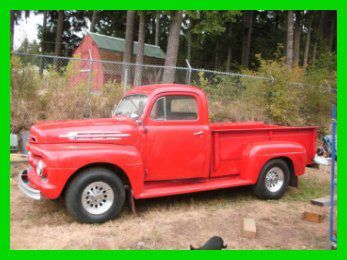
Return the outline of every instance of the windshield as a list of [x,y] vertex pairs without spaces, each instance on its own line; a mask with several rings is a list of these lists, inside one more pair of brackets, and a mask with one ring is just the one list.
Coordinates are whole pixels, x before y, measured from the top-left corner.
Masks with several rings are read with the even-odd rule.
[[147,97],[146,95],[138,94],[134,95],[132,95],[124,97],[120,102],[113,112],[113,115],[118,116],[126,116],[130,117],[133,114],[137,114],[135,115],[141,116],[143,112],[143,109],[146,103]]

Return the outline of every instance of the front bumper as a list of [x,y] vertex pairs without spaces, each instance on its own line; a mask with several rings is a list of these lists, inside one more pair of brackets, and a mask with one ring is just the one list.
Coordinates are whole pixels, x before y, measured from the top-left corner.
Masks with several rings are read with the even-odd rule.
[[31,187],[30,188],[28,177],[28,169],[25,169],[19,173],[18,180],[18,186],[21,191],[27,196],[32,199],[36,200],[40,200],[41,198],[41,192]]

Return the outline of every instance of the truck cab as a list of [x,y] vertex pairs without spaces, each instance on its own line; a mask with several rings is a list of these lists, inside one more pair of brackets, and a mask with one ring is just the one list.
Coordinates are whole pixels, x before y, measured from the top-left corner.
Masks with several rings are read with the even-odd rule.
[[19,186],[26,195],[34,199],[45,197],[51,199],[64,196],[67,209],[78,221],[88,223],[103,222],[118,216],[125,202],[126,188],[135,199],[142,199],[250,185],[258,197],[264,199],[280,199],[289,185],[297,185],[299,176],[303,174],[307,165],[313,164],[317,134],[317,127],[294,127],[267,125],[262,122],[224,123],[210,123],[209,119],[207,98],[203,91],[197,87],[173,84],[162,84],[137,87],[126,93],[124,97],[114,109],[110,118],[60,121],[40,123],[32,127],[28,144],[30,168],[23,171],[19,176]]

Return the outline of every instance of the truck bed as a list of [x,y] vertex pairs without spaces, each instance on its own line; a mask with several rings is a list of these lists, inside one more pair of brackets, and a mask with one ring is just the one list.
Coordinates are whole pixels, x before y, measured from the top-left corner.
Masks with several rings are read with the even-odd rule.
[[270,125],[260,122],[228,123],[210,123],[210,129],[212,133],[212,156],[213,166],[212,177],[239,174],[241,171],[241,163],[242,155],[247,146],[251,144],[272,141],[282,141],[290,143],[296,143],[302,145],[306,151],[306,165],[312,164],[316,149],[317,127],[297,127]]

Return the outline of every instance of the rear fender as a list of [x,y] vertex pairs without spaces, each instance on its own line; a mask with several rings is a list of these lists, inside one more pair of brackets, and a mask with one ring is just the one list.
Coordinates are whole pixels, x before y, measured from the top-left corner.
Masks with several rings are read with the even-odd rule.
[[287,160],[289,159],[292,163],[295,176],[298,176],[303,174],[305,170],[306,160],[306,153],[305,149],[301,144],[288,142],[276,141],[268,141],[248,145],[243,152],[242,159],[241,174],[241,178],[248,180],[255,184],[262,169],[267,162],[273,159],[278,158],[283,158]]

